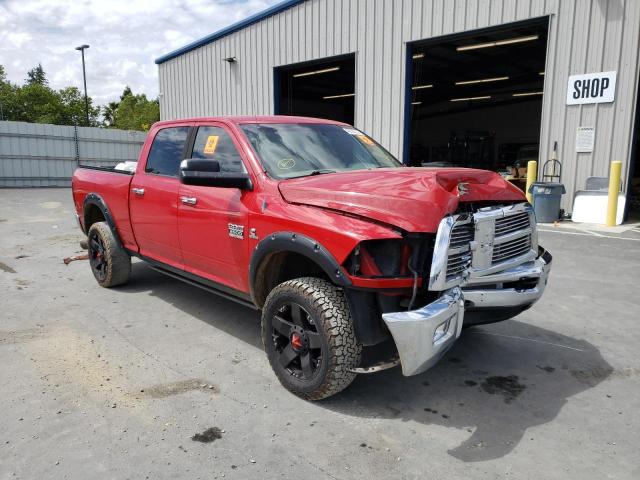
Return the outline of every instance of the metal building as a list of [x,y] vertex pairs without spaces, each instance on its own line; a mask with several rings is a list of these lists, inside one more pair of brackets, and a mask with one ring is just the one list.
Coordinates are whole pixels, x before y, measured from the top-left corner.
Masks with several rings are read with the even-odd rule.
[[570,212],[575,191],[584,189],[587,176],[607,176],[610,160],[623,160],[623,190],[632,196],[633,171],[637,161],[637,127],[640,25],[640,2],[631,0],[288,0],[241,22],[158,58],[161,116],[165,119],[194,116],[271,114],[300,114],[346,120],[376,139],[392,153],[409,165],[455,164],[515,172],[530,159],[540,159],[538,177],[543,176],[543,164],[557,144],[557,157],[562,166],[561,179],[567,188],[562,207]]

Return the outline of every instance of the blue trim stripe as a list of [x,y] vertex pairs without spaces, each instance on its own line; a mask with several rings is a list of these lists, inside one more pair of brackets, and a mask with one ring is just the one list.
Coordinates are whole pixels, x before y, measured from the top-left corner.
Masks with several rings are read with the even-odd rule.
[[306,0],[285,0],[265,10],[223,29],[216,32],[160,57],[155,60],[155,64],[160,64],[207,44],[211,43],[223,37],[231,34],[283,11],[305,1]]

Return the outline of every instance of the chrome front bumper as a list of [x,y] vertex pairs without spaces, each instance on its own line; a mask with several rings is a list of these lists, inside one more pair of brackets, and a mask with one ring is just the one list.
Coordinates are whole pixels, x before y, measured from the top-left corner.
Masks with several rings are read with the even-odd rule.
[[[470,279],[463,285],[463,291],[466,307],[472,308],[516,307],[530,305],[537,301],[542,295],[546,286],[551,266],[552,256],[545,250],[540,248],[540,255],[535,260],[489,275]],[[505,287],[505,284],[522,281],[528,283],[528,288]]]
[[[421,373],[432,367],[451,347],[460,335],[463,324],[465,306],[476,309],[502,307],[526,307],[538,300],[545,289],[551,266],[551,254],[540,248],[540,255],[533,261],[496,273],[467,280],[462,289],[458,286],[445,291],[437,300],[417,310],[402,312],[384,313],[382,317],[392,335],[398,351],[404,376],[409,376]],[[531,287],[522,289],[508,287],[504,289],[504,284],[514,283],[524,281]]]

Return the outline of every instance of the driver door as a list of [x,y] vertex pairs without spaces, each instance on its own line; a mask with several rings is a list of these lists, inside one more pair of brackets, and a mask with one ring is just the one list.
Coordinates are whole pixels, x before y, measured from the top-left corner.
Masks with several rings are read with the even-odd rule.
[[[178,195],[178,230],[185,271],[244,292],[248,292],[246,265],[248,265],[248,210],[245,204],[247,192],[238,188],[187,185],[181,184]],[[191,158],[215,160],[219,162],[221,172],[247,172],[232,133],[221,124],[209,124],[197,126]]]

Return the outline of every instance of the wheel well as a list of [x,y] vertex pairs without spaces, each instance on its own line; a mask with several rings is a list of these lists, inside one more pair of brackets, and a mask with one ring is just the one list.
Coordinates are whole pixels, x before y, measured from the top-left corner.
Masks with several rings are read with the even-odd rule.
[[255,283],[253,287],[254,299],[258,307],[262,307],[267,297],[271,290],[281,283],[290,280],[301,277],[313,277],[322,278],[331,281],[327,275],[319,265],[305,255],[289,251],[280,251],[270,253],[264,258],[256,270]]
[[89,204],[85,209],[84,218],[84,222],[85,232],[88,232],[90,228],[94,223],[98,222],[105,221],[104,214],[98,206],[94,204]]

